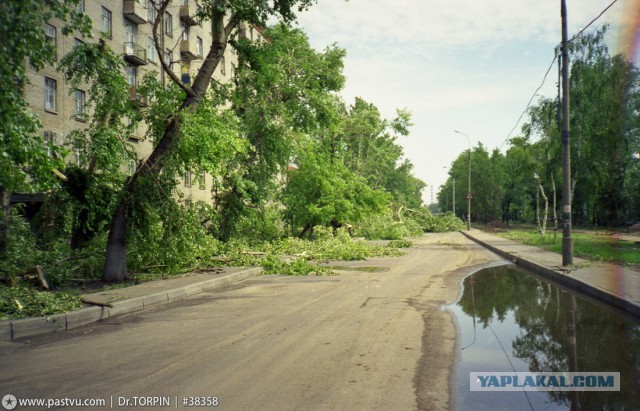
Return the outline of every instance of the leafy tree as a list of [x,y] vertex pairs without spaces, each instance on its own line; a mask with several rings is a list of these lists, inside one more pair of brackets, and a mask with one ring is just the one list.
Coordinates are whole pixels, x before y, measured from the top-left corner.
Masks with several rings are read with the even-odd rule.
[[62,34],[66,35],[74,30],[79,30],[85,35],[90,35],[90,20],[75,11],[78,0],[51,1],[29,0],[5,0],[0,5],[0,37],[2,41],[0,53],[0,129],[2,136],[0,143],[0,198],[4,207],[9,193],[17,191],[31,191],[51,187],[55,182],[53,170],[62,168],[61,156],[62,152],[59,148],[46,145],[39,133],[40,124],[37,118],[28,108],[23,96],[23,89],[28,82],[27,65],[34,70],[38,70],[49,64],[56,63],[56,50],[53,44],[46,39],[42,25],[50,19],[57,18],[63,22]]
[[251,147],[246,156],[233,158],[230,166],[234,169],[223,178],[223,190],[218,196],[217,201],[220,218],[219,238],[225,241],[230,239],[240,218],[268,201],[273,201],[281,185],[276,176],[284,174],[295,152],[306,149],[306,135],[328,126],[332,117],[326,114],[334,103],[331,92],[339,91],[345,82],[342,73],[344,50],[331,46],[320,54],[311,47],[305,34],[300,30],[280,24],[265,30],[264,34],[268,41],[262,44],[254,45],[245,40],[239,43],[240,66],[236,73],[235,86],[232,96],[233,109],[242,122],[242,131]]
[[60,67],[72,89],[81,84],[89,84],[88,99],[85,109],[85,114],[89,124],[87,128],[74,130],[70,135],[71,144],[78,158],[78,165],[68,165],[65,171],[68,178],[63,185],[72,202],[73,214],[71,244],[72,248],[82,248],[96,233],[105,231],[109,215],[113,212],[116,190],[124,181],[124,164],[137,161],[136,153],[128,142],[141,118],[139,107],[128,99],[128,86],[123,74],[124,64],[122,58],[102,42],[96,43],[81,43],[61,59]]
[[169,159],[176,149],[182,136],[181,127],[181,120],[186,112],[195,111],[203,100],[210,86],[212,76],[222,58],[230,38],[241,22],[265,26],[268,18],[280,18],[286,22],[294,20],[296,10],[303,10],[312,4],[314,0],[280,0],[272,2],[265,0],[232,1],[222,0],[203,0],[199,2],[198,20],[210,22],[212,41],[211,47],[205,54],[204,62],[196,74],[191,85],[183,84],[168,66],[169,62],[165,61],[163,52],[160,48],[159,33],[162,18],[171,0],[161,0],[157,2],[157,17],[153,27],[153,36],[160,61],[172,82],[183,91],[183,98],[178,108],[163,119],[163,128],[154,136],[154,149],[123,187],[118,205],[111,220],[103,273],[103,279],[108,282],[125,280],[129,277],[127,266],[127,211],[131,204],[131,198],[139,186],[155,181],[162,173]]
[[330,225],[337,227],[346,223],[355,223],[362,219],[364,215],[379,213],[389,204],[389,195],[384,191],[371,189],[364,178],[352,172],[343,164],[339,161],[332,162],[324,153],[317,154],[311,149],[307,154],[299,158],[299,168],[290,172],[289,180],[285,193],[284,202],[287,207],[286,215],[293,229],[302,226],[301,237],[311,230],[315,225]]

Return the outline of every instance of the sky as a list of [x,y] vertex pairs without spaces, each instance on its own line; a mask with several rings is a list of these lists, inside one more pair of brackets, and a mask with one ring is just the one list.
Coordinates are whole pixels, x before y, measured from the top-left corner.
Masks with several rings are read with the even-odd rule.
[[[407,108],[412,114],[411,134],[399,140],[407,158],[414,164],[414,175],[427,183],[423,198],[426,204],[437,202],[437,192],[447,179],[450,166],[459,154],[480,142],[490,151],[499,147],[503,153],[508,147],[507,137],[518,134],[527,117],[516,123],[540,85],[554,57],[554,49],[561,41],[560,0],[551,0],[319,0],[310,9],[299,14],[298,26],[306,32],[313,47],[320,50],[334,43],[347,51],[344,72],[348,80],[341,94],[347,104],[352,105],[356,97],[360,97],[378,107],[385,119],[395,118],[397,108]],[[611,25],[607,39],[612,52],[619,52],[621,33],[634,33],[640,19],[631,22],[630,16],[640,16],[640,0],[618,0],[587,32],[607,21]],[[611,4],[613,0],[566,0],[569,36],[576,34]],[[554,66],[534,102],[542,96],[551,97],[557,95],[557,66]]]

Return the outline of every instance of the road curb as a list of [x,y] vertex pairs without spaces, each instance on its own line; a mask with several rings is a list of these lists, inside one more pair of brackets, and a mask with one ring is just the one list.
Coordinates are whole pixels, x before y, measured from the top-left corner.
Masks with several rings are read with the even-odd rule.
[[571,276],[522,257],[505,251],[483,241],[466,232],[460,231],[464,236],[495,253],[521,267],[528,271],[550,280],[562,286],[586,295],[596,300],[631,314],[636,317],[640,317],[640,306],[629,301],[620,296]]
[[189,296],[221,287],[259,275],[262,271],[262,267],[254,267],[200,282],[139,297],[130,298],[112,303],[112,307],[86,307],[70,312],[48,316],[14,320],[0,320],[0,341],[8,341],[40,334],[69,330],[114,316],[139,311],[144,309],[169,303],[185,298]]

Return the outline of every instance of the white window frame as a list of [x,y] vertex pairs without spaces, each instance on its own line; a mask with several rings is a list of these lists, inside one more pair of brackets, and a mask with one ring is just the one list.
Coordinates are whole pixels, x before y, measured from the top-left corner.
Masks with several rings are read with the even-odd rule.
[[169,12],[165,12],[164,23],[164,32],[168,37],[173,38],[173,17]]
[[198,58],[203,58],[204,44],[203,40],[201,37],[197,36],[196,39],[196,53]]
[[47,154],[52,157],[53,153],[52,147],[55,143],[55,139],[54,132],[46,130],[43,133],[43,141],[47,150]]
[[127,82],[130,87],[136,87],[137,79],[137,68],[133,66],[126,66],[125,69],[125,77]]
[[205,170],[201,170],[200,174],[199,183],[199,189],[201,190],[205,190],[206,188],[206,172]]
[[173,50],[168,48],[165,51],[165,61],[170,70],[173,70]]
[[45,76],[44,80],[45,84],[44,96],[45,100],[45,111],[56,112],[57,110],[57,80]]
[[147,40],[147,51],[148,57],[147,55],[148,60],[154,63],[157,63],[158,59],[157,58],[157,53],[154,40],[152,37],[148,37]]
[[86,95],[85,91],[79,89],[75,89],[74,94],[74,115],[77,120],[82,121],[86,121]]
[[146,6],[147,8],[147,18],[148,22],[153,23],[154,23],[157,17],[157,11],[155,7],[154,8],[154,4],[153,0],[147,0]]
[[57,29],[55,26],[48,23],[45,23],[45,34],[46,40],[52,42],[55,49],[56,46],[57,48]]
[[112,11],[102,6],[101,19],[102,27],[101,25],[102,33],[106,35],[110,38],[112,37],[113,23],[113,16]]

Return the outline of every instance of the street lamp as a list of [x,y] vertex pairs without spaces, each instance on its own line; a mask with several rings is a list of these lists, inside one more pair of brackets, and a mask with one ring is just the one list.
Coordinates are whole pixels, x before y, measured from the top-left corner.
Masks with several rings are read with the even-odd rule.
[[456,130],[454,130],[455,133],[460,134],[466,137],[468,141],[469,145],[468,169],[468,193],[466,198],[468,202],[467,223],[467,230],[470,230],[471,208],[471,200],[472,196],[471,191],[471,142],[470,138],[466,134]]

